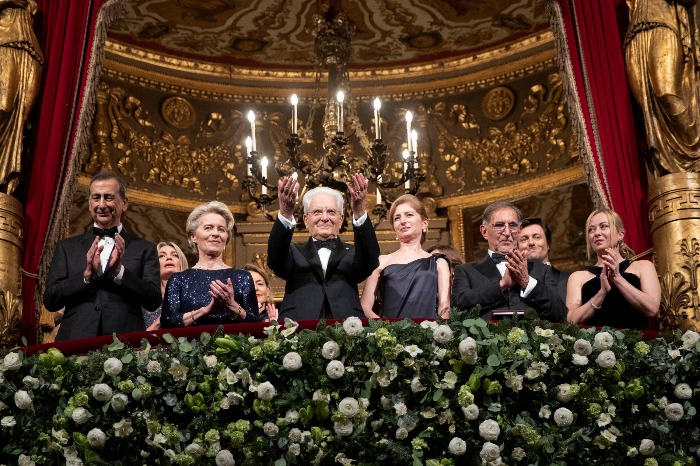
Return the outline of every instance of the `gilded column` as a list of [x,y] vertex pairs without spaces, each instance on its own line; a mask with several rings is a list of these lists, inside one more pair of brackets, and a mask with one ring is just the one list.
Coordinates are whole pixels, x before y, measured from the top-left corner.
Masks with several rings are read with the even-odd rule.
[[16,198],[0,192],[0,346],[13,346],[19,343],[19,334],[22,311],[21,280],[20,268],[21,264],[23,213],[23,206]]
[[698,271],[700,267],[700,173],[674,173],[655,179],[650,183],[649,196],[649,211],[656,266],[661,281],[662,293],[659,320],[660,329],[665,330],[679,329],[684,330],[689,329],[700,330],[700,297],[698,287]]

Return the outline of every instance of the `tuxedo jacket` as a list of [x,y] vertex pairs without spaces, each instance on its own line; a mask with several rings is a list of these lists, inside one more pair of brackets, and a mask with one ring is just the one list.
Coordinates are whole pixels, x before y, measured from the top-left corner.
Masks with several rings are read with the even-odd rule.
[[268,242],[268,265],[278,277],[286,280],[285,293],[279,312],[280,321],[287,317],[294,319],[318,319],[322,317],[324,300],[327,299],[331,316],[340,319],[352,316],[365,317],[361,306],[357,285],[366,279],[379,264],[378,258],[380,253],[379,246],[373,226],[367,217],[360,227],[354,227],[354,246],[345,243],[338,239],[338,246],[331,252],[325,277],[318,252],[311,237],[306,243],[297,244],[291,243],[293,231],[285,227],[279,219],[275,220]]
[[499,284],[502,277],[496,265],[488,255],[480,260],[457,266],[454,274],[451,299],[451,305],[463,309],[470,309],[477,305],[481,305],[481,312],[483,316],[493,310],[523,310],[528,307],[534,309],[542,318],[556,322],[564,321],[566,314],[565,304],[556,293],[556,288],[550,284],[550,277],[547,277],[550,267],[538,261],[528,261],[529,274],[538,281],[526,298],[521,298],[521,287],[515,283],[509,290],[502,291]]
[[141,307],[149,311],[155,311],[161,304],[160,275],[156,246],[152,243],[121,231],[125,244],[125,249],[122,264],[125,270],[121,282],[117,285],[112,279],[94,277],[88,285],[84,284],[83,273],[86,267],[86,256],[95,238],[91,230],[86,233],[59,241],[52,260],[43,297],[44,306],[51,312],[66,308],[56,341],[145,330]]
[[565,309],[566,302],[567,286],[569,277],[571,274],[571,272],[565,271],[561,271],[550,265],[549,270],[546,276],[548,281],[548,285],[552,287],[556,290],[558,296],[564,306],[564,317],[566,317],[566,307]]

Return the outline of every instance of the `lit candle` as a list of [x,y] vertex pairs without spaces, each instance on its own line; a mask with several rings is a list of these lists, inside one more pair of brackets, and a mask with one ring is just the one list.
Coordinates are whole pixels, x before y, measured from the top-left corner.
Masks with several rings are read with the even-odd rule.
[[414,128],[411,132],[411,136],[412,146],[411,144],[412,149],[416,154],[415,158],[417,159],[417,138],[418,140],[417,132]]
[[297,112],[298,98],[296,94],[291,95],[291,102],[293,106],[292,123],[292,132],[293,134],[297,134]]
[[409,151],[413,150],[411,146],[411,124],[413,117],[412,113],[411,111],[407,111],[405,116],[407,131],[407,150]]
[[252,151],[256,151],[256,147],[255,126],[255,114],[251,109],[248,113],[248,121],[250,122],[251,126],[251,143]]
[[381,193],[379,188],[377,188],[376,191],[376,203],[377,205],[381,205],[382,203]]
[[260,162],[261,164],[262,179],[263,177],[264,182],[261,187],[261,194],[267,194],[267,189],[266,185],[267,181],[267,176],[268,160],[266,156],[263,156]]
[[[404,173],[405,175],[408,171],[408,165],[409,151],[404,149],[403,153],[404,165]],[[405,182],[405,189],[410,189],[410,179],[407,178]]]
[[338,111],[338,132],[341,133],[343,132],[343,112],[344,92],[342,91],[338,91],[337,93]]
[[[248,156],[249,156],[252,149],[252,140],[250,137],[246,137],[245,143],[246,149],[246,161],[248,160]],[[251,176],[252,173],[251,168],[252,170],[252,165],[251,163],[247,163],[247,176]]]
[[377,96],[374,101],[374,108],[375,130],[375,139],[380,141],[381,137],[381,130],[380,115],[381,101]]
[[296,181],[298,178],[298,174],[299,173],[295,172],[294,173],[293,172],[291,176],[292,178],[292,179]]

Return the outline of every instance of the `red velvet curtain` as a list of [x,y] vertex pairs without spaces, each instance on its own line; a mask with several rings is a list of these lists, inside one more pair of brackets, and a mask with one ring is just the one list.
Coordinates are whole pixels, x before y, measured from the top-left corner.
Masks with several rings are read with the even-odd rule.
[[626,75],[622,44],[628,20],[628,11],[624,0],[553,0],[560,10],[561,16],[554,15],[552,21],[560,47],[560,60],[569,61],[561,68],[569,80],[570,103],[578,103],[580,120],[576,122],[586,140],[583,145],[584,161],[588,166],[590,184],[606,204],[620,214],[627,231],[625,242],[638,253],[648,249],[651,244],[646,194],[647,180],[643,152],[643,128],[635,119],[633,103]]
[[[42,90],[33,112],[30,139],[30,159],[25,170],[24,187],[25,196],[24,243],[22,266],[25,271],[33,274],[37,273],[47,232],[55,214],[56,204],[75,142],[74,137],[84,96],[83,92],[88,76],[88,71],[100,9],[109,0],[73,0],[69,1],[39,0],[34,25],[46,62],[43,72]],[[20,333],[32,344],[37,341],[37,314],[34,301],[36,280],[24,275],[22,284],[23,302],[23,312]]]

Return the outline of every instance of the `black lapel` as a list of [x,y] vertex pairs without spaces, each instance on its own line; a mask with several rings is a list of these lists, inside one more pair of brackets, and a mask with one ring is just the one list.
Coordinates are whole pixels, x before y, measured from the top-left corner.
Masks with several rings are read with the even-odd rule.
[[300,244],[296,245],[298,249],[307,260],[313,267],[313,269],[319,278],[319,279],[323,280],[323,270],[319,255],[311,237],[310,236],[306,244]]
[[487,253],[486,257],[479,261],[474,262],[474,267],[483,275],[491,279],[496,279],[500,280],[502,278],[500,273],[496,265]]
[[330,275],[334,272],[338,265],[340,261],[347,253],[351,246],[347,244],[338,238],[336,240],[337,244],[336,249],[332,250],[329,260],[326,272],[326,276]]

